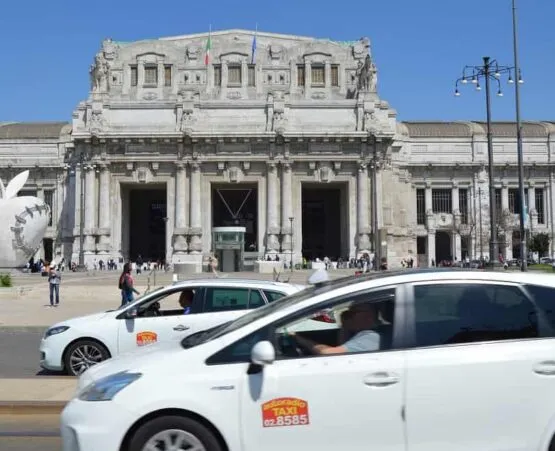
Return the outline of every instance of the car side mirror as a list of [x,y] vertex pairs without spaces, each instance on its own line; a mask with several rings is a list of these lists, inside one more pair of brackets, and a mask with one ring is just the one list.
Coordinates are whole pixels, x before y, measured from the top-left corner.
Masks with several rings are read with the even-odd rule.
[[251,351],[251,362],[256,365],[260,365],[262,366],[272,364],[275,360],[275,351],[274,347],[272,343],[268,341],[260,341],[254,345]]

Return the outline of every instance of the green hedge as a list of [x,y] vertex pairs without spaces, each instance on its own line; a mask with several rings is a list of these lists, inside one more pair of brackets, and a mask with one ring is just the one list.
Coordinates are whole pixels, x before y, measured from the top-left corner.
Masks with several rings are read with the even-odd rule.
[[12,287],[12,279],[10,274],[0,274],[0,286],[3,287]]

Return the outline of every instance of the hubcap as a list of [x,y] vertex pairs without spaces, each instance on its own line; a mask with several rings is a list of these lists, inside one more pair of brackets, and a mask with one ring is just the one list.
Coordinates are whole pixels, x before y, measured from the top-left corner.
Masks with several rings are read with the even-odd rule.
[[74,374],[79,375],[92,366],[102,361],[103,359],[102,353],[99,348],[93,345],[81,345],[75,349],[71,355],[70,359],[70,363],[71,369]]
[[199,439],[195,436],[185,431],[177,429],[172,429],[159,432],[149,439],[147,443],[143,447],[142,451],[206,451],[206,449]]

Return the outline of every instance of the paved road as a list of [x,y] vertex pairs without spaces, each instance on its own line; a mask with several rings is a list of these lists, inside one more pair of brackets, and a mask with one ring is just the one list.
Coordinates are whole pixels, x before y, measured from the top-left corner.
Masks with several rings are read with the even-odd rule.
[[61,451],[61,440],[59,436],[59,416],[55,415],[0,415],[0,450],[5,451]]
[[[39,345],[44,328],[32,328],[27,329],[14,329],[14,331],[0,331],[0,378],[25,378],[39,376],[60,376],[60,374],[45,371],[40,369],[39,362]],[[5,449],[0,446],[0,450]]]

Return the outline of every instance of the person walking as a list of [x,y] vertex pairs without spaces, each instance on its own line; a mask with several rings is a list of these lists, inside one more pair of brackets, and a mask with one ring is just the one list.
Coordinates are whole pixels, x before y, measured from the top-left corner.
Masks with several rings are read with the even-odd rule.
[[50,307],[58,307],[59,303],[59,291],[61,280],[61,273],[57,271],[55,266],[51,266],[48,275],[49,291]]
[[132,275],[132,267],[129,262],[124,264],[123,272],[121,274],[119,278],[118,288],[121,290],[121,295],[122,301],[121,305],[124,305],[133,301],[134,299],[134,294],[140,294],[140,292],[134,288],[134,283]]

